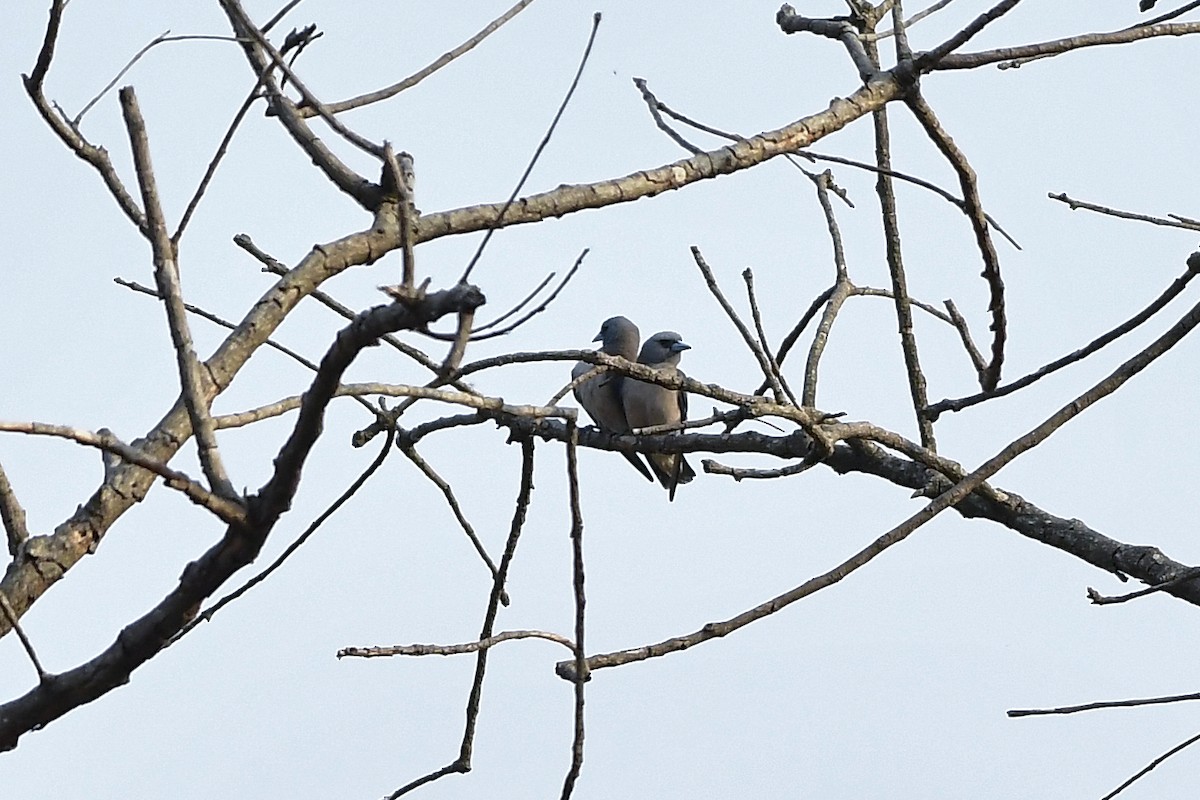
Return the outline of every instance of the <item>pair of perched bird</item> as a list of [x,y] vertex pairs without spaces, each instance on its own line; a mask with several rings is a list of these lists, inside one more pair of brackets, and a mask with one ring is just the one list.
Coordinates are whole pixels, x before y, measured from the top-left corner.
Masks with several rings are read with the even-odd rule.
[[[637,380],[609,371],[581,383],[574,391],[576,399],[600,429],[612,434],[628,434],[634,429],[678,424],[686,420],[687,402],[684,392]],[[690,349],[677,332],[668,331],[659,332],[648,338],[639,351],[639,328],[625,317],[617,316],[605,321],[594,341],[602,342],[601,352],[622,357],[664,372],[683,374],[677,368],[683,350]],[[691,482],[696,473],[681,454],[646,454],[650,470],[635,452],[623,452],[624,457],[648,480],[659,479],[673,501],[677,484]],[[575,379],[595,368],[590,363],[578,362],[571,372]]]

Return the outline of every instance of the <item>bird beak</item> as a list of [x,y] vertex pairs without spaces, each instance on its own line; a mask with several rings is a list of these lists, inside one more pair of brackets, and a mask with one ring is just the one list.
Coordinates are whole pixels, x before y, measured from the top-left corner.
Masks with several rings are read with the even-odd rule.
[[681,341],[672,344],[670,348],[671,352],[681,352],[688,349],[691,349],[691,346]]
[[592,342],[599,342],[603,340],[603,332],[600,332],[602,333],[598,333],[593,339]]

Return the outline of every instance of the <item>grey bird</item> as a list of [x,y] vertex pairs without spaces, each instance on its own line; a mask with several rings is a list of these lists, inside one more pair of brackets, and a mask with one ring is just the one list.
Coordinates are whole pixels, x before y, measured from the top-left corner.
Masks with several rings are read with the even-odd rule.
[[[615,434],[628,434],[631,430],[621,402],[621,392],[624,376],[608,371],[581,383],[574,390],[574,394],[580,405],[602,431]],[[640,333],[636,325],[622,315],[607,319],[602,325],[600,331],[593,341],[602,342],[601,352],[634,361],[637,352]],[[638,454],[630,452],[621,453],[647,480],[654,481],[653,476]],[[573,380],[593,369],[594,365],[581,361],[576,364],[571,373]]]
[[[687,419],[687,393],[627,378],[622,385],[622,402],[627,422],[633,429],[669,424],[677,424]],[[683,350],[691,348],[681,340],[679,333],[664,331],[653,335],[644,343],[638,356],[638,362],[664,372],[683,374],[677,367]],[[673,501],[677,485],[692,481],[696,474],[682,454],[647,454],[647,458],[660,482],[669,491],[669,499]]]

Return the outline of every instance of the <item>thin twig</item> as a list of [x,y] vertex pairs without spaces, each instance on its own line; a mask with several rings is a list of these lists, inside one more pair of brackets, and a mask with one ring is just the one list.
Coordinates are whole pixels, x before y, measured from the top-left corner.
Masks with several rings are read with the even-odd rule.
[[290,0],[259,29],[265,35],[293,9],[302,1],[300,0]]
[[1087,590],[1087,596],[1094,605],[1120,604],[1152,594],[1170,589],[1180,584],[1200,577],[1200,568],[1191,568],[1174,577],[1139,591],[1117,596],[1104,596],[1090,586]]
[[1110,800],[1138,780],[1143,777],[1167,759],[1200,740],[1200,733],[1172,748],[1153,760],[1145,767],[1108,794],[1100,800]]
[[72,127],[78,128],[87,112],[99,102],[121,79],[134,65],[154,47],[162,43],[195,40],[203,40],[233,42],[239,41],[233,37],[214,35],[188,35],[170,36],[169,29],[156,37],[135,54],[123,68],[86,104],[71,121]]
[[981,383],[984,379],[984,373],[987,367],[987,362],[973,341],[968,324],[951,298],[944,301],[950,321],[957,331]]
[[172,243],[177,246],[184,232],[226,153],[238,128],[256,99],[261,85],[261,80],[250,91],[234,116],[206,169],[205,173],[192,196],[171,239]]
[[43,682],[48,678],[48,674],[40,662],[30,641],[19,622],[18,616],[3,591],[0,591],[0,608],[8,621],[11,629],[15,631],[38,676],[39,680]]
[[[457,521],[490,572],[494,581],[499,577],[498,569],[469,521],[465,516],[450,485],[416,450],[412,444],[402,442],[401,451],[441,492]],[[511,603],[506,592],[502,592],[500,601],[505,607]]]
[[[490,23],[473,37],[457,47],[445,53],[424,68],[397,83],[379,90],[337,102],[326,104],[326,109],[334,114],[364,106],[390,98],[416,85],[460,56],[471,50],[530,4],[534,0],[520,0],[516,4]],[[300,107],[299,112],[306,117],[315,115],[316,111],[307,107]]]
[[238,589],[226,595],[193,618],[169,640],[168,645],[173,644],[201,623],[210,621],[217,612],[227,605],[238,599],[270,576],[314,534],[318,528],[350,499],[380,467],[391,451],[391,446],[395,434],[392,430],[384,446],[374,460],[336,500],[311,522],[307,528],[267,567],[250,579]]
[[[499,319],[474,329],[468,341],[479,341],[506,335],[522,325],[538,314],[546,310],[562,291],[577,272],[585,257],[590,253],[590,248],[585,248],[577,258],[562,280],[556,287],[540,304],[506,327],[484,333],[479,332],[493,326]],[[428,337],[446,341],[452,341],[458,339],[458,334],[448,334],[426,331]]]
[[985,401],[1010,394],[1064,367],[1082,360],[1143,324],[1181,293],[1190,281],[1200,273],[1200,260],[1194,255],[1187,260],[1187,270],[1179,277],[1157,298],[1141,311],[1120,325],[1094,340],[1081,349],[1060,358],[1017,380],[988,392],[983,392],[963,398],[943,400],[926,408],[926,415],[935,420],[942,413],[949,411],[956,412]]
[[494,222],[488,229],[460,278],[460,282],[466,282],[495,231],[500,227],[505,215],[516,199],[552,136],[568,105],[578,85],[591,53],[601,19],[600,11],[593,15],[592,29],[578,68],[567,92],[542,140],[537,147],[525,170],[509,198],[499,212]]
[[399,645],[387,647],[349,647],[341,649],[336,654],[338,659],[349,657],[367,658],[401,656],[426,656],[431,655],[448,656],[472,653],[491,648],[506,641],[525,639],[539,639],[553,642],[573,650],[573,641],[564,636],[550,632],[535,630],[511,630],[499,633],[479,641],[449,645],[422,644]]
[[698,247],[693,245],[690,249],[694,260],[701,272],[709,289],[739,333],[755,358],[778,403],[785,402],[786,396],[771,366],[771,361],[735,310],[723,294],[711,269],[703,257]]
[[552,271],[523,299],[511,308],[490,322],[476,326],[473,330],[473,333],[479,333],[494,327],[508,318],[518,313],[527,305],[547,286],[557,273]]
[[1180,695],[1113,701],[1102,701],[1078,705],[1041,709],[1013,709],[1006,712],[1007,716],[1011,718],[1030,716],[1053,715],[1062,715],[1101,709],[1166,704],[1188,701],[1200,700],[1200,692]]
[[731,477],[737,482],[747,479],[771,479],[799,474],[808,470],[815,466],[817,462],[804,461],[775,469],[759,469],[731,467],[710,459],[705,459],[700,462],[705,472],[709,474],[725,475]]
[[[509,534],[490,596],[479,641],[485,641],[492,637],[495,619],[509,569],[525,522],[533,488],[534,454],[534,441],[529,437],[521,439],[522,455],[522,466],[519,489]],[[486,669],[488,648],[478,650],[475,672],[466,707],[466,719],[459,754],[455,761],[440,769],[421,777],[398,789],[388,796],[387,800],[394,800],[415,789],[449,774],[464,773],[470,770],[474,735],[481,703],[483,682]]]
[[974,53],[950,54],[929,65],[930,69],[942,70],[971,69],[994,63],[1057,55],[1074,50],[1089,47],[1125,44],[1148,38],[1164,36],[1184,36],[1200,33],[1200,22],[1189,22],[1135,27],[1104,33],[1088,34],[1016,47],[1002,48]]
[[754,281],[752,269],[747,267],[742,274],[746,287],[752,318],[760,347],[770,366],[771,374],[785,395],[788,401],[795,405],[799,403],[771,354],[770,346],[767,340],[760,311],[754,289]]
[[1150,223],[1155,225],[1179,228],[1195,231],[1200,231],[1200,224],[1193,220],[1187,220],[1176,216],[1172,218],[1163,218],[1115,209],[1071,198],[1064,193],[1057,194],[1049,193],[1048,198],[1067,204],[1072,211],[1080,209],[1080,208],[1119,218]]

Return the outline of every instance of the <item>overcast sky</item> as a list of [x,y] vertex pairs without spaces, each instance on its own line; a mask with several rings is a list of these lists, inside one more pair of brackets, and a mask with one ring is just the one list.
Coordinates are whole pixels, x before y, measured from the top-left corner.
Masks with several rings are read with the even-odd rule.
[[[1200,731],[1200,710],[1178,705],[1008,720],[1005,710],[1196,691],[1197,609],[1164,595],[1101,608],[1086,601],[1087,586],[1112,595],[1137,587],[1000,526],[947,512],[843,582],[729,636],[668,656],[597,673],[587,687],[587,754],[575,797],[1101,797],[1169,747]],[[24,738],[0,760],[3,797],[375,798],[455,760],[474,658],[336,660],[342,646],[470,642],[479,632],[491,579],[434,486],[398,454],[273,577],[133,674],[130,684]],[[687,155],[656,128],[631,80],[641,76],[664,103],[717,128],[748,134],[780,127],[855,91],[860,80],[837,42],[778,31],[775,4],[538,0],[473,52],[392,101],[344,115],[348,126],[415,155],[418,208],[427,213],[505,199],[568,88],[597,10],[604,18],[582,83],[525,191],[621,176]],[[991,67],[925,77],[925,95],[979,174],[984,205],[1023,249],[998,239],[1010,320],[1007,380],[1076,349],[1145,306],[1182,272],[1196,233],[1101,217],[1046,199],[1049,191],[1146,214],[1195,216],[1195,41],[1184,36],[1082,51],[1004,71]],[[0,296],[0,418],[109,428],[128,441],[153,427],[180,391],[162,306],[111,281],[154,282],[149,249],[90,168],[63,147],[37,115],[19,80],[36,62],[49,4],[24,2],[1,11],[0,86],[4,263]],[[469,359],[511,351],[587,347],[605,317],[624,313],[647,333],[676,329],[691,346],[681,365],[693,377],[748,393],[762,376],[703,283],[688,250],[696,244],[741,309],[741,270],[753,267],[769,339],[777,343],[834,276],[828,232],[811,183],[779,158],[759,167],[649,199],[499,232],[474,273],[492,318],[591,248],[580,273],[549,309],[511,335],[471,346]],[[784,480],[739,482],[703,473],[671,503],[613,452],[581,452],[590,653],[639,647],[731,617],[826,571],[922,507],[906,490],[863,475],[839,476],[823,466]],[[1126,543],[1157,545],[1179,562],[1200,563],[1194,523],[1197,341],[1192,338],[993,478],[993,484]],[[284,263],[371,224],[255,106],[180,246],[185,299],[228,319],[238,320],[272,283],[231,239],[241,232]],[[181,568],[220,538],[224,528],[179,495],[159,486],[23,618],[46,668],[61,672],[89,659],[176,585]],[[426,798],[557,797],[571,756],[572,686],[553,675],[561,646],[525,640],[492,651],[472,770],[418,790]],[[305,1],[277,31],[316,22],[324,34],[296,65],[309,87],[330,102],[395,82],[467,39],[511,3]],[[168,220],[176,221],[253,79],[237,45],[191,40],[155,47],[119,82],[137,87]],[[73,116],[158,33],[229,35],[218,4],[138,2],[69,4],[46,92]],[[861,296],[842,311],[824,358],[817,405],[917,438],[890,301]],[[539,443],[534,498],[497,629],[573,630],[564,448]],[[941,419],[938,451],[972,469],[1076,396],[1172,325],[1193,302],[1182,297],[1158,319],[1092,359],[1014,396]],[[954,298],[981,343],[987,339],[987,292],[968,220],[936,195],[901,183],[897,189],[910,293],[928,303]],[[518,492],[519,448],[486,424],[429,438],[420,451],[455,487],[467,517],[498,558]],[[65,442],[3,434],[0,459],[37,533],[49,533],[95,490],[103,474],[99,454]],[[335,402],[296,501],[252,569],[267,564],[367,466],[382,442],[355,451],[348,438],[370,420],[355,403]],[[973,51],[1124,27],[1139,21],[1136,1],[1029,0],[970,43]],[[836,203],[852,280],[867,287],[889,285],[871,174],[834,168],[855,208]],[[243,410],[305,390],[310,373],[277,353],[263,349],[214,406],[216,414]],[[952,328],[922,316],[916,327],[932,400],[972,393],[975,375]],[[294,415],[220,434],[234,484],[260,488]],[[894,167],[958,192],[955,175],[901,105],[892,106]],[[570,379],[563,362],[484,372],[475,385],[512,403],[542,403]],[[280,329],[277,339],[317,360],[345,321],[306,301]],[[397,281],[398,256],[342,273],[323,287],[355,310],[383,302],[375,286]],[[1122,797],[1193,797],[1200,772],[1199,749],[1173,757]],[[81,123],[133,187],[131,158],[114,90]],[[417,271],[448,287],[479,242],[476,234],[419,246]],[[396,353],[374,348],[354,365],[348,380],[424,383],[422,370]],[[913,48],[930,49],[992,4],[960,0],[911,31]],[[24,694],[37,679],[15,637],[0,639],[0,699]],[[812,148],[869,162],[874,155],[866,117]],[[198,352],[207,357],[224,334],[194,319]],[[329,134],[325,140],[372,178],[379,167]],[[799,3],[806,16],[844,13],[842,2]],[[720,456],[734,466],[778,466],[764,457]],[[193,446],[171,464],[199,476]],[[429,403],[405,424],[455,412]],[[278,7],[247,2],[260,23]],[[787,373],[799,385],[803,353]],[[713,405],[693,397],[694,417]]]

